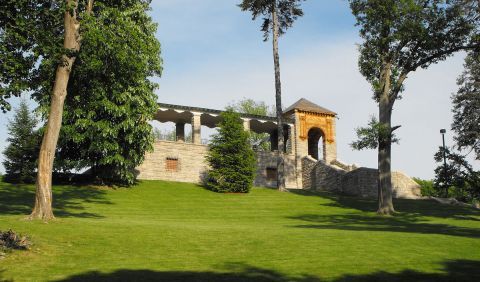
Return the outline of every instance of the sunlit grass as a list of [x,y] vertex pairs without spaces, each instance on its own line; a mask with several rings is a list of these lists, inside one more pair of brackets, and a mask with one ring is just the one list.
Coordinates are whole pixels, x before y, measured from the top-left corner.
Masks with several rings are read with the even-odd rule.
[[405,280],[448,281],[454,277],[461,281],[473,281],[480,277],[480,212],[472,209],[440,205],[429,201],[404,200],[395,202],[398,214],[392,217],[380,217],[375,214],[376,201],[335,196],[331,194],[283,193],[270,189],[256,188],[249,194],[216,194],[195,185],[169,182],[147,181],[131,189],[114,190],[77,186],[56,186],[54,196],[56,220],[49,223],[24,221],[33,203],[33,187],[0,183],[0,230],[12,229],[30,236],[34,244],[31,250],[26,252],[14,252],[0,262],[0,279],[19,281],[53,281],[57,280],[80,281],[241,281],[399,281]]

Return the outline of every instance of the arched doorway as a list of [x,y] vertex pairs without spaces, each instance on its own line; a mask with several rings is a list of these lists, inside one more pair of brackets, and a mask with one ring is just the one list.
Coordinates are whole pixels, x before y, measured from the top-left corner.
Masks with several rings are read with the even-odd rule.
[[324,135],[323,131],[319,128],[313,128],[309,130],[308,135],[308,154],[312,157],[317,160],[324,160],[325,145],[324,140]]

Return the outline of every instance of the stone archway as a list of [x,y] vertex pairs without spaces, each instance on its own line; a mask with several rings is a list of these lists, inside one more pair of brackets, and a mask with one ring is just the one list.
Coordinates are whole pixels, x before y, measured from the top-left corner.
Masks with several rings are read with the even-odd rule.
[[[317,160],[325,160],[325,135],[323,131],[319,128],[317,127],[312,127],[308,132],[308,154],[312,157]],[[321,145],[321,147],[318,146]]]

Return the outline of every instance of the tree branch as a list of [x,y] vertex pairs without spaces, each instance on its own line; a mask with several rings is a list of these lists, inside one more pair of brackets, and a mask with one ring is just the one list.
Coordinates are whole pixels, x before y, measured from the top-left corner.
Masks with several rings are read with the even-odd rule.
[[411,67],[411,71],[414,71],[419,67],[431,61],[446,55],[462,50],[469,50],[477,48],[480,46],[480,42],[476,44],[463,46],[459,46],[442,51],[425,58],[426,59],[421,60],[416,64],[415,64]]
[[393,106],[393,104],[397,99],[402,87],[403,83],[407,77],[410,71],[406,70],[404,70],[401,74],[398,80],[397,80],[395,88],[393,90],[390,99],[389,105],[391,109]]
[[392,133],[396,130],[400,128],[401,126],[402,125],[399,125],[392,127],[391,130]]

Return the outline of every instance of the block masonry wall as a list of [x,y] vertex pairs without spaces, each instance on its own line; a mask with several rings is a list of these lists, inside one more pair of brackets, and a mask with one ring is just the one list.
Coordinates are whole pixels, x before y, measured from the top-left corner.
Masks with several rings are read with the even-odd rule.
[[[139,171],[138,179],[149,180],[162,180],[183,182],[200,183],[203,179],[207,170],[207,165],[205,161],[205,156],[209,147],[204,145],[180,142],[160,141],[156,141],[154,144],[154,151],[146,154],[144,162],[136,169]],[[171,167],[167,168],[167,160],[176,161],[177,165],[175,170]]]
[[[327,164],[321,161],[318,162],[310,157],[307,157],[302,160],[303,166],[303,180],[304,189],[310,189],[320,191],[325,191],[336,192],[363,197],[377,197],[377,177],[378,173],[376,169],[362,167],[349,170],[345,169],[348,166],[341,167]],[[393,171],[392,176],[393,197],[398,198],[417,198],[421,196],[420,187],[415,181],[403,173]]]
[[[154,151],[146,154],[144,162],[137,169],[138,173],[138,179],[149,180],[161,180],[196,183],[202,183],[208,170],[208,165],[205,160],[208,149],[207,145],[194,144],[190,143],[165,141],[156,141],[154,145]],[[277,157],[276,152],[257,152],[257,175],[254,182],[256,186],[276,187],[276,179],[267,176],[267,169],[276,169]],[[290,154],[285,157],[286,182],[287,188],[299,188],[297,182],[295,171],[295,157]]]

